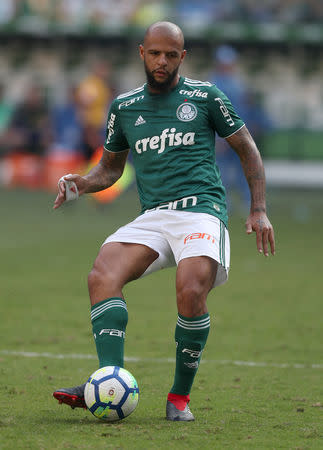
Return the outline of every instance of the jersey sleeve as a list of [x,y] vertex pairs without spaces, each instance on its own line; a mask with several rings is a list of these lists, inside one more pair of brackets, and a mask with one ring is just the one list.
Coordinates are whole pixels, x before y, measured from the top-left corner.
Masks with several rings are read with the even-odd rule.
[[233,134],[241,128],[244,124],[244,122],[235,111],[230,101],[226,95],[219,89],[214,85],[209,90],[208,100],[209,114],[211,125],[216,132],[219,136],[224,138],[228,137]]
[[108,116],[106,132],[106,137],[104,147],[107,150],[113,152],[119,152],[124,151],[129,149],[129,145],[125,136],[122,129],[120,113],[117,102],[118,101],[114,100],[111,105],[110,110]]

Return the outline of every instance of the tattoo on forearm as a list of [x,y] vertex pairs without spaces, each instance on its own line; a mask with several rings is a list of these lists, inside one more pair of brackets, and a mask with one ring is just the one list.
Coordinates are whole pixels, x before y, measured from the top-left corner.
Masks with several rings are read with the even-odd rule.
[[265,200],[265,176],[264,169],[261,157],[255,143],[249,133],[247,129],[242,129],[241,132],[236,133],[233,139],[229,142],[239,155],[242,167],[251,192],[251,208],[253,212],[260,211],[264,213],[266,209]]
[[254,207],[253,210],[253,212],[266,212],[266,209],[263,207]]
[[127,156],[126,152],[115,153],[109,152],[104,151],[103,155],[100,161],[85,177],[89,184],[86,192],[96,192],[107,188],[113,185],[120,177],[123,171],[123,170]]

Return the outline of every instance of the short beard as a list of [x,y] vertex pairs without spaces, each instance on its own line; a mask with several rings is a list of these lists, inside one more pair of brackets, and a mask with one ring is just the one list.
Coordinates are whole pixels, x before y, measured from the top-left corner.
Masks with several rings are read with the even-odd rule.
[[144,63],[145,71],[147,79],[148,86],[159,91],[162,93],[168,92],[171,88],[171,86],[174,80],[178,73],[179,67],[176,68],[173,72],[169,74],[168,78],[163,82],[160,82],[156,81],[152,73],[148,69],[146,65],[146,63]]

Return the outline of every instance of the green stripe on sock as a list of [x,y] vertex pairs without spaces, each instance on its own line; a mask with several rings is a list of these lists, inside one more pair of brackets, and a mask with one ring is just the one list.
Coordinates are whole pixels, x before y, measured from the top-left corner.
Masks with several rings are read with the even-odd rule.
[[110,298],[108,299],[93,306],[92,305],[91,312],[91,320],[93,320],[106,311],[107,309],[115,307],[121,307],[125,309],[127,309],[126,304],[123,299],[119,298]]

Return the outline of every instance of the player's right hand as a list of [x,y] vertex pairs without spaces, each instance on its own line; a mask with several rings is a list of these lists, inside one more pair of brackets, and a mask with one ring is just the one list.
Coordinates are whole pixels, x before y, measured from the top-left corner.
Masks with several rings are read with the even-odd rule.
[[251,212],[247,219],[246,224],[246,230],[247,234],[251,234],[254,231],[256,234],[256,242],[259,253],[263,253],[267,257],[269,254],[268,246],[270,245],[272,255],[275,255],[275,243],[274,230],[265,212],[260,211],[256,212]]
[[70,175],[63,176],[61,180],[59,180],[58,187],[58,193],[54,203],[53,209],[56,209],[60,207],[66,200],[66,189],[65,184],[63,180],[73,181],[75,183],[78,190],[78,195],[80,196],[85,193],[87,185],[87,181],[84,178],[77,174],[68,174]]

